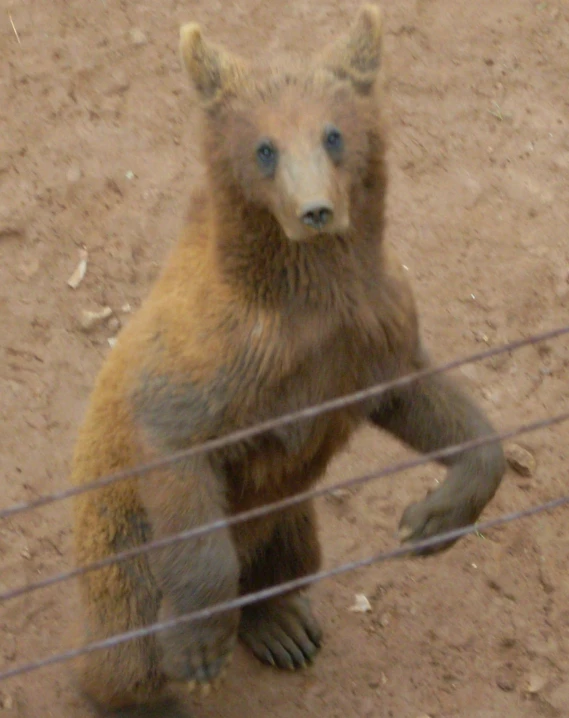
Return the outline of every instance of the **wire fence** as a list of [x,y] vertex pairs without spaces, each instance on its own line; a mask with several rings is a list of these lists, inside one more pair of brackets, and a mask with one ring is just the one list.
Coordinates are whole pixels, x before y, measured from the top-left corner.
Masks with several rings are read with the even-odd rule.
[[531,345],[550,340],[569,333],[569,325],[540,333],[423,370],[405,375],[394,380],[378,384],[369,388],[274,418],[234,432],[158,459],[107,475],[89,483],[44,495],[29,501],[14,504],[10,507],[0,510],[0,519],[4,519],[29,510],[38,508],[131,478],[141,476],[152,471],[197,455],[210,452],[282,427],[297,421],[305,420],[373,398],[392,390],[402,388],[422,379],[452,370],[468,364],[478,362]]
[[[564,326],[525,338],[380,384],[374,387],[278,417],[153,461],[102,477],[88,484],[44,495],[27,502],[21,502],[0,510],[1,520],[133,477],[139,477],[156,469],[192,456],[221,448],[297,421],[304,420],[372,398],[430,376],[567,334],[569,326]],[[431,549],[470,534],[487,530],[569,504],[569,494],[539,505],[445,533],[287,582],[164,622],[158,623],[59,653],[0,672],[0,682],[49,666],[71,660],[93,651],[110,648],[130,640],[141,638],[183,623],[206,619],[220,612],[238,609],[258,601],[262,601],[340,574],[377,563],[404,557],[426,549]],[[153,550],[201,536],[211,532],[297,505],[308,500],[417,467],[429,462],[438,461],[479,446],[508,439],[567,421],[569,417],[568,411],[502,432],[447,447],[364,474],[330,486],[312,489],[278,501],[120,552],[96,562],[0,593],[0,604]]]
[[569,411],[517,427],[512,430],[453,445],[437,451],[427,453],[417,458],[407,460],[325,487],[320,487],[296,494],[285,499],[267,504],[244,512],[159,539],[148,542],[81,567],[14,589],[0,593],[0,603],[16,598],[37,590],[42,589],[148,552],[202,536],[212,532],[298,505],[306,501],[349,488],[420,466],[430,462],[449,457],[470,449],[511,438],[564,422],[569,419]]
[[293,590],[298,590],[325,579],[377,563],[402,558],[417,551],[432,548],[474,533],[481,533],[506,524],[569,504],[569,494],[537,506],[504,515],[490,520],[440,534],[434,537],[355,561],[346,563],[328,570],[318,572],[259,591],[246,594],[234,600],[225,602],[166,621],[158,622],[142,628],[119,634],[104,640],[90,643],[78,648],[55,654],[47,658],[25,664],[0,673],[0,682],[43,668],[71,660],[95,651],[115,647],[130,640],[139,639],[184,624],[206,619],[223,612],[239,609],[251,604],[278,596]]

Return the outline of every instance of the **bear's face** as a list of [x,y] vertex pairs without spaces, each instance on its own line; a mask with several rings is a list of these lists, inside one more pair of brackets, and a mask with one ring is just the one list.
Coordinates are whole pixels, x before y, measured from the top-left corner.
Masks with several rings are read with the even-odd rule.
[[197,24],[182,27],[180,47],[183,61],[207,111],[208,159],[222,168],[227,178],[238,186],[248,203],[267,209],[276,219],[290,241],[302,241],[326,234],[343,234],[350,228],[350,201],[355,187],[361,186],[370,161],[370,138],[377,124],[373,87],[380,63],[381,41],[381,21],[379,11],[373,6],[364,6],[346,36],[330,46],[308,66],[295,71],[277,67],[252,67],[235,57],[205,42]]
[[246,93],[226,101],[207,121],[218,150],[217,155],[226,159],[232,177],[249,203],[267,208],[278,221],[290,241],[303,241],[322,234],[336,234],[346,232],[350,226],[350,192],[366,173],[369,148],[366,104],[347,83],[320,71],[308,76],[285,75],[258,82]]

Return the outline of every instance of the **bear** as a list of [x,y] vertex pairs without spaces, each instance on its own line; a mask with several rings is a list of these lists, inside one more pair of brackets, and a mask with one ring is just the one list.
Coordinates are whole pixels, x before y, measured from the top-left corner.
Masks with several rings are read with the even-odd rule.
[[[246,60],[210,41],[196,22],[180,28],[180,57],[201,110],[200,143],[205,174],[203,182],[193,190],[186,222],[147,298],[120,334],[97,377],[78,436],[71,467],[71,482],[79,487],[117,470],[131,468],[254,424],[429,367],[432,361],[422,339],[415,299],[401,263],[384,239],[387,183],[386,132],[381,118],[382,14],[377,4],[364,4],[343,33],[307,58]],[[396,437],[416,452],[428,452],[495,433],[484,412],[451,377],[435,374],[366,401],[285,426],[211,452],[200,454],[75,497],[74,537],[77,566],[307,490],[324,474],[329,463],[366,422]],[[94,642],[316,572],[321,560],[315,506],[308,500],[300,505],[139,555],[80,576],[85,639]],[[300,669],[314,660],[324,636],[306,591],[293,592],[85,655],[78,673],[82,692],[104,711],[152,710],[178,684],[208,688],[220,679],[239,639],[262,663],[286,670]],[[449,472],[441,486],[404,510],[400,523],[401,539],[410,543],[474,522],[496,493],[506,469],[502,445],[495,441],[441,460]]]

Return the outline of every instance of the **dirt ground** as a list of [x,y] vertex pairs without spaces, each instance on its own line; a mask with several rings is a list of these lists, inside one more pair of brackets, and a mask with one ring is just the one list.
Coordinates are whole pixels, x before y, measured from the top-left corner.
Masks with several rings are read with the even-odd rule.
[[[208,1],[0,0],[0,507],[64,487],[74,439],[94,377],[110,348],[108,341],[140,303],[181,226],[190,185],[199,178],[195,114],[177,58],[178,24],[195,19],[235,50],[245,54],[311,50],[345,26],[358,1],[263,0]],[[425,335],[440,362],[568,322],[569,304],[569,7],[564,0],[386,0],[387,111],[391,126],[389,233],[410,273],[421,308]],[[315,665],[303,674],[283,675],[264,668],[241,649],[221,692],[190,704],[194,718],[276,718],[311,716],[318,718],[551,718],[569,715],[569,553],[568,512],[561,510],[465,540],[441,557],[390,563],[323,582],[312,592],[328,641]],[[569,342],[566,338],[464,369],[465,380],[501,430],[567,409],[569,394]],[[395,546],[394,532],[402,509],[443,474],[432,465],[319,503],[326,567]],[[0,526],[0,591],[72,567],[69,502],[4,521]],[[61,585],[0,606],[0,671],[72,646],[67,629],[78,605],[74,587]],[[537,460],[535,475],[525,479],[510,471],[486,517],[534,504],[566,492],[569,429],[565,424],[523,439]],[[68,664],[0,684],[0,714],[9,718],[86,718],[92,715],[74,691]],[[330,483],[411,454],[372,430],[362,432],[329,472]],[[80,313],[109,305],[115,314],[89,335],[78,329]],[[76,291],[66,284],[84,249],[89,253],[86,276]],[[357,592],[367,595],[373,610],[362,614],[349,611]]]

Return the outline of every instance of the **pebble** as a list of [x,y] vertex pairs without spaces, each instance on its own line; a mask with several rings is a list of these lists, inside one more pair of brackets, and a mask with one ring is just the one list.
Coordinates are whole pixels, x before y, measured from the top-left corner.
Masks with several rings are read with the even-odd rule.
[[80,284],[83,280],[85,276],[87,268],[88,252],[84,249],[79,250],[79,263],[70,277],[67,281],[68,286],[73,289],[77,289]]
[[520,475],[526,477],[530,477],[534,475],[536,468],[536,461],[533,455],[527,450],[517,444],[512,443],[505,446],[505,453],[508,464]]
[[526,692],[532,694],[536,694],[543,690],[548,683],[548,679],[544,677],[537,674],[530,674],[526,680]]
[[107,306],[97,310],[82,310],[80,320],[81,329],[86,332],[91,331],[112,315],[112,309]]
[[370,602],[364,594],[356,594],[354,604],[348,609],[352,612],[361,613],[366,613],[372,610]]

